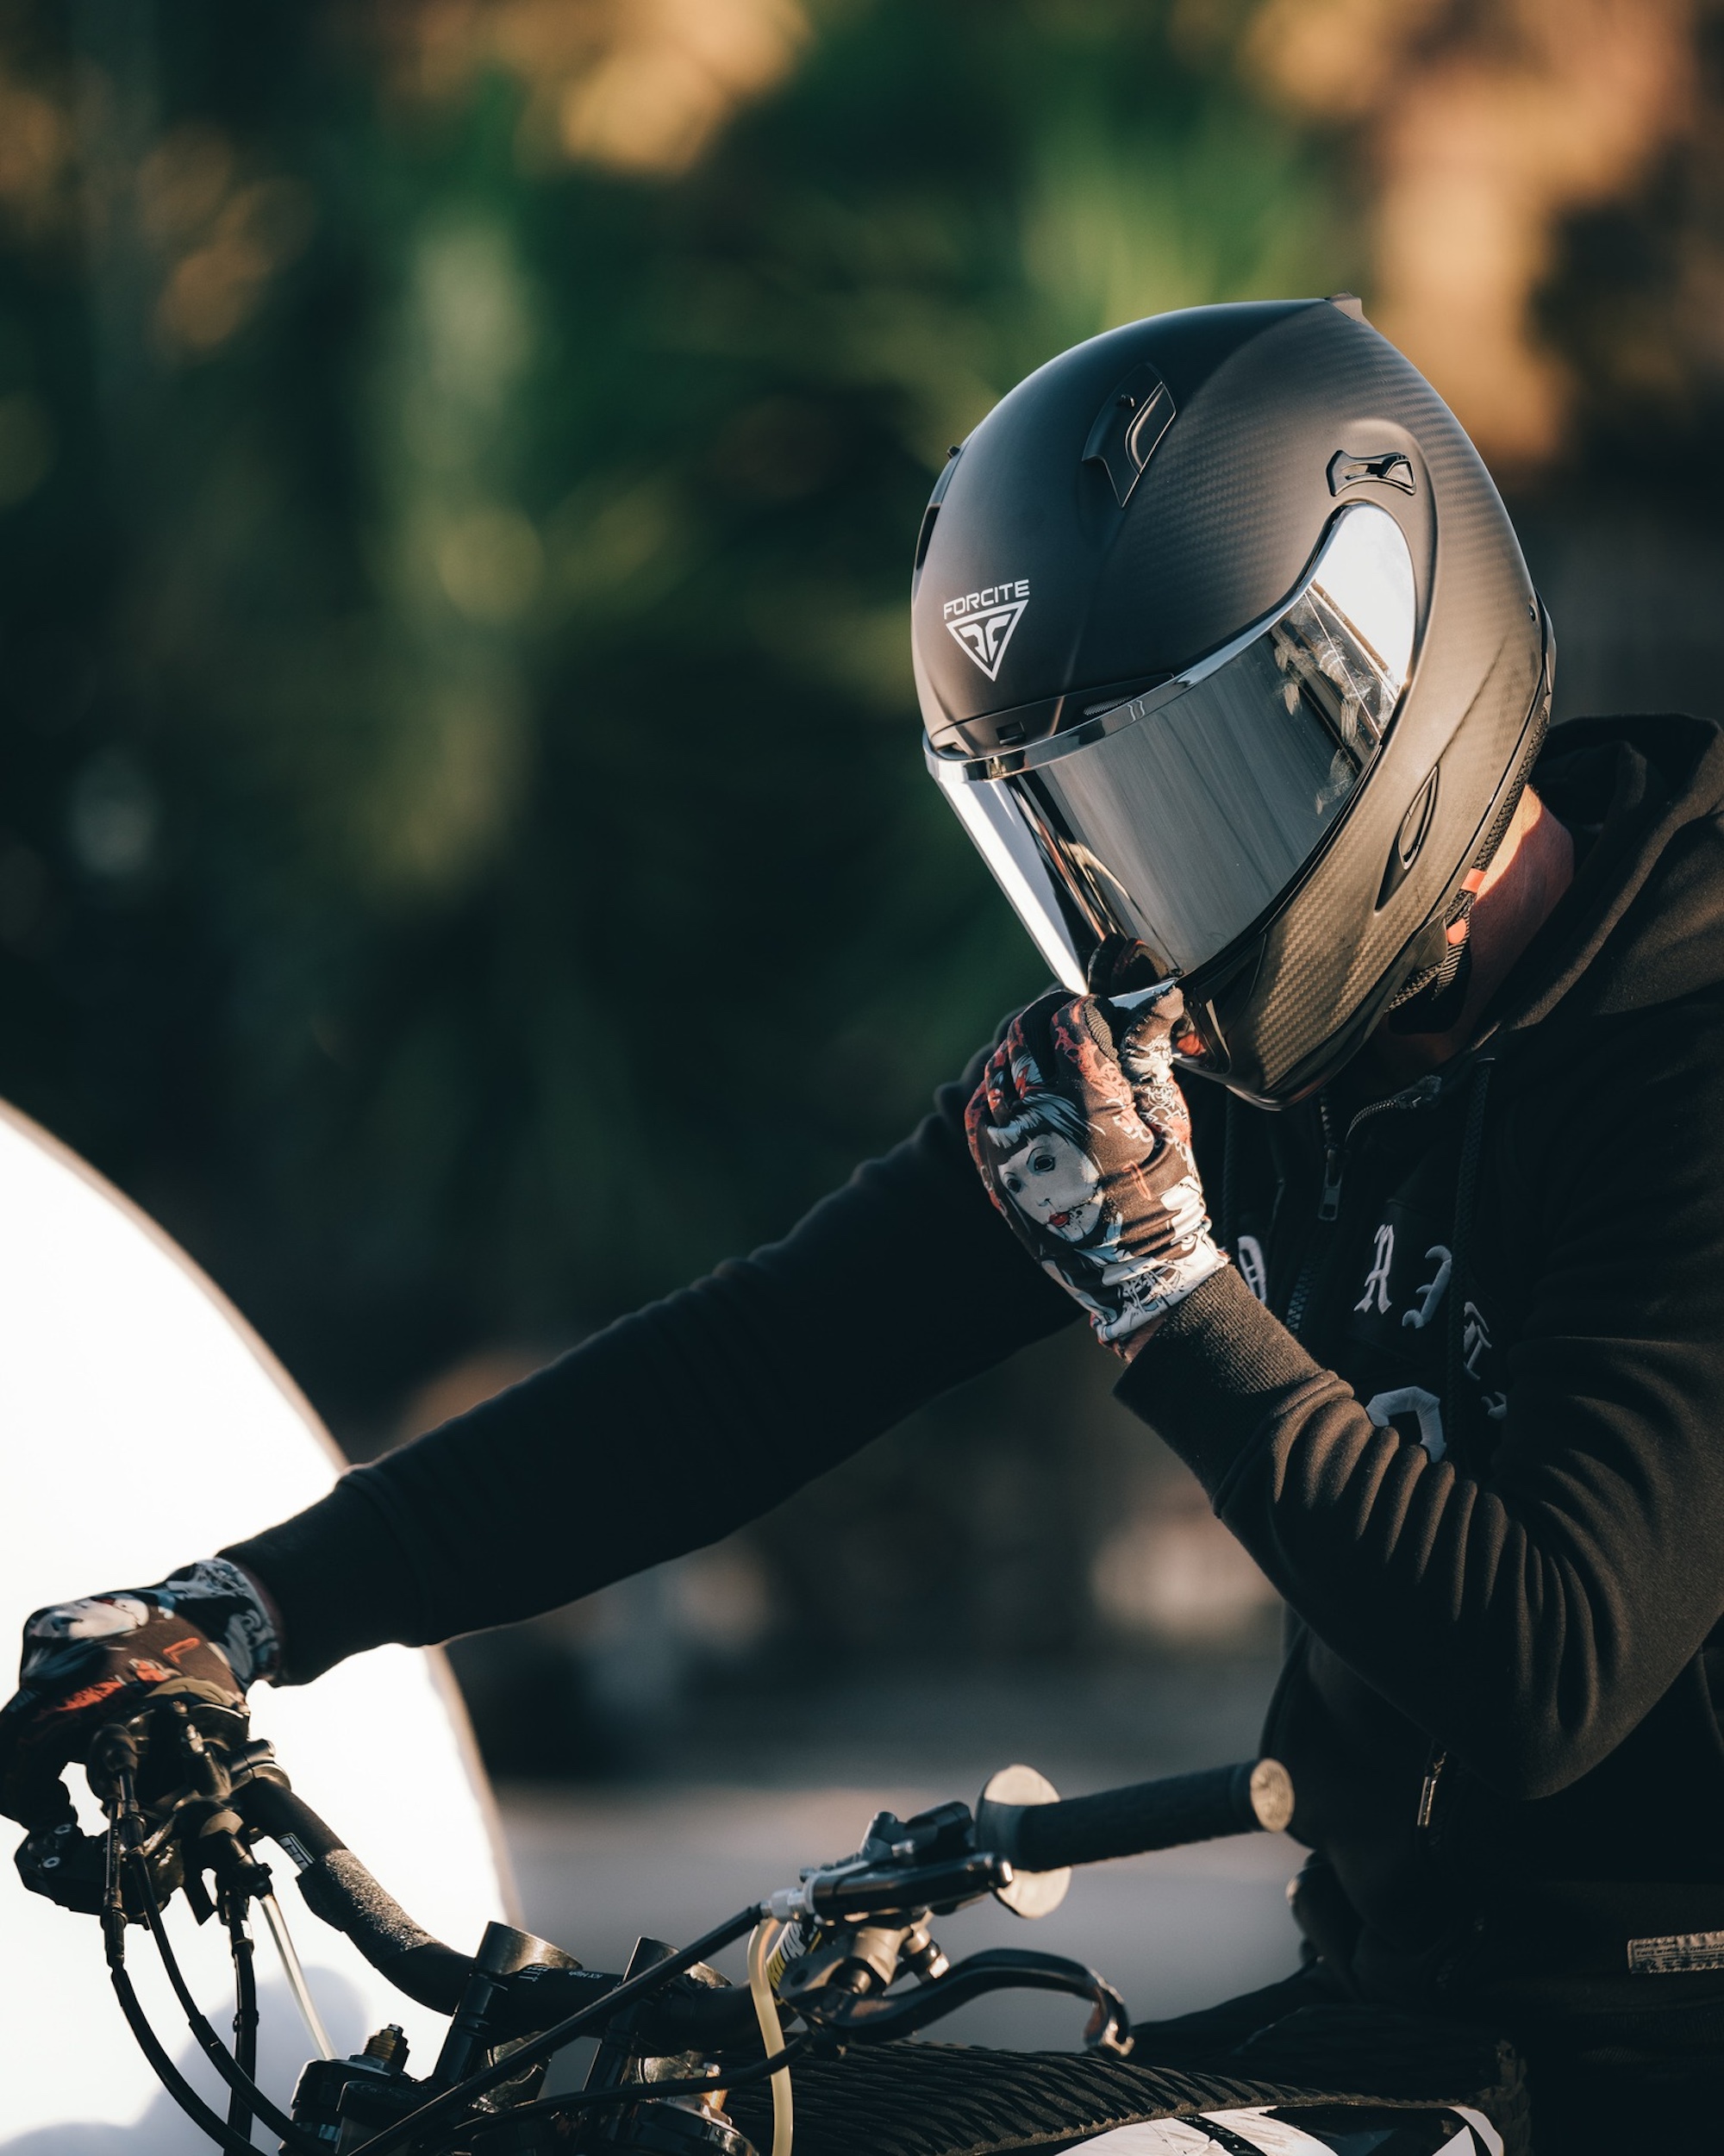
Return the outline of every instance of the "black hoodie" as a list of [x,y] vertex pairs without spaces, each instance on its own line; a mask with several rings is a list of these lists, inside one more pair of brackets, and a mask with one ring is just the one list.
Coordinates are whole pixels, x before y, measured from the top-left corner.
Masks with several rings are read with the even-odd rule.
[[[1711,722],[1670,717],[1571,723],[1552,737],[1534,782],[1578,841],[1577,878],[1496,998],[1471,1051],[1421,1085],[1374,1097],[1360,1060],[1321,1101],[1274,1116],[1194,1087],[1197,1153],[1221,1232],[1238,1259],[1181,1304],[1126,1372],[1119,1396],[1181,1453],[1296,1620],[1264,1745],[1290,1765],[1300,1798],[1294,1832],[1314,1849],[1300,1913],[1331,1962],[1365,1995],[1492,2017],[1506,2028],[1709,2042],[1724,2025],[1724,1752],[1708,1657],[1724,1669],[1724,739]],[[995,1215],[970,1165],[962,1134],[965,1080],[907,1141],[815,1208],[787,1239],[615,1325],[528,1381],[344,1481],[309,1511],[228,1553],[254,1570],[279,1603],[294,1679],[381,1640],[426,1641],[535,1613],[725,1534],[839,1461],[920,1403],[1078,1315]]]

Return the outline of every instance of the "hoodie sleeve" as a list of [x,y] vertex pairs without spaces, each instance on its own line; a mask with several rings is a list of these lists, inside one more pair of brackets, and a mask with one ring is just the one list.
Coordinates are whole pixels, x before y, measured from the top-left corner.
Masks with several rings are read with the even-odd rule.
[[961,1121],[971,1086],[959,1080],[911,1137],[815,1207],[786,1238],[615,1324],[533,1377],[376,1463],[353,1470],[322,1501],[278,1527],[225,1551],[263,1584],[280,1610],[289,1682],[305,1682],[347,1655],[385,1641],[420,1644],[537,1614],[720,1537],[791,1494],[936,1395],[1071,1321],[1078,1309],[1028,1258],[987,1197],[969,1159]]
[[1488,1473],[1475,1478],[1370,1420],[1346,1383],[1318,1365],[1229,1270],[1215,1275],[1171,1315],[1122,1378],[1118,1395],[1164,1435],[1198,1474],[1218,1513],[1317,1637],[1393,1704],[1505,1796],[1530,1799],[1558,1792],[1605,1759],[1660,1699],[1724,1612],[1724,1029],[1713,1013],[1665,1015],[1655,1071],[1627,1069],[1626,1027],[1574,1064],[1563,1095],[1496,1134],[1492,1172],[1536,1209],[1542,1256],[1521,1337],[1508,1356],[1507,1412]]

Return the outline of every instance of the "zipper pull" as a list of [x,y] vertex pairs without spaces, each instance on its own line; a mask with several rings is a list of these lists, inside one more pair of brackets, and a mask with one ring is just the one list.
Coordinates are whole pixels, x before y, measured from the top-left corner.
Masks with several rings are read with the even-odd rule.
[[1324,1179],[1317,1215],[1319,1222],[1333,1222],[1338,1217],[1342,1183],[1344,1157],[1341,1147],[1331,1144],[1326,1147],[1324,1159]]
[[1446,1752],[1437,1752],[1431,1759],[1425,1775],[1421,1792],[1416,1822],[1418,1829],[1422,1832],[1429,1830],[1440,1778],[1446,1765]]

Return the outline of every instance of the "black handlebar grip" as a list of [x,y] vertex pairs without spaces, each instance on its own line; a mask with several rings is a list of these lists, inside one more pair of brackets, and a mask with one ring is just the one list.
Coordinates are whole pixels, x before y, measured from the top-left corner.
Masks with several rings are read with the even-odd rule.
[[367,1961],[407,1996],[440,2013],[454,2013],[473,1966],[472,1959],[443,1945],[419,1926],[334,1832],[283,1780],[258,1778],[235,1789],[233,1802],[244,1818],[279,1846],[297,1867],[299,1889],[311,1912],[350,1939]]
[[301,1872],[331,1853],[346,1849],[340,1837],[294,1792],[283,1776],[259,1776],[236,1784],[230,1801],[247,1822],[278,1845]]
[[1248,1832],[1280,1830],[1288,1825],[1293,1811],[1293,1784],[1284,1766],[1271,1759],[1149,1782],[1064,1802],[1019,1806],[984,1800],[978,1811],[978,1843],[1004,1856],[1020,1871],[1036,1873]]

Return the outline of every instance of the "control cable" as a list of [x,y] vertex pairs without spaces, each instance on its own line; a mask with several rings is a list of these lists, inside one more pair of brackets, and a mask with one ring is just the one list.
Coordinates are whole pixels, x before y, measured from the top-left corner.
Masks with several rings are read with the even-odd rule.
[[[769,1917],[755,1926],[747,1948],[747,1974],[749,1986],[759,2026],[764,2052],[769,2059],[784,2049],[784,2036],[768,1966],[771,1955],[787,1926]],[[794,2119],[791,2079],[787,2064],[771,2076],[773,2113],[772,2156],[792,2156]]]

